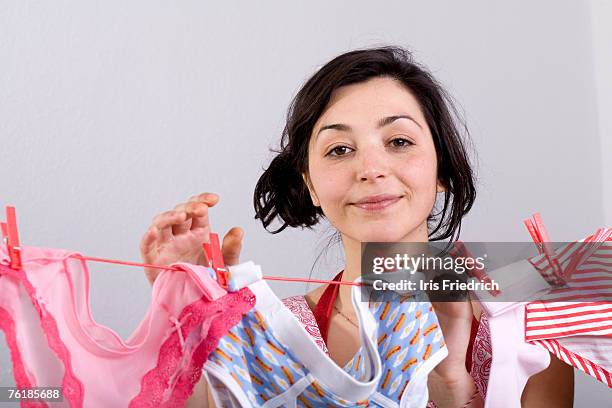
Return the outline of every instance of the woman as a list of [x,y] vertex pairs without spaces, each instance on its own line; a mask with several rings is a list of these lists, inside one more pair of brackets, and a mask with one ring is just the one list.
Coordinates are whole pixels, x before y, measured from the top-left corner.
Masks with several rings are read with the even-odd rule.
[[[423,242],[446,239],[456,240],[459,235],[462,217],[470,210],[475,198],[473,175],[457,124],[455,111],[449,97],[427,71],[414,62],[407,51],[396,47],[383,47],[349,52],[335,58],[319,70],[299,91],[292,103],[278,153],[257,183],[254,199],[256,214],[266,228],[276,219],[282,225],[272,233],[277,233],[288,227],[313,227],[323,216],[336,228],[341,237],[346,261],[341,280],[352,281],[360,274],[360,242]],[[472,377],[465,366],[473,317],[480,318],[480,310],[467,302],[434,304],[450,354],[429,375],[429,398],[439,407],[482,407],[483,400]],[[213,194],[201,194],[156,217],[141,243],[142,256],[146,263],[169,263],[179,261],[202,263],[201,243],[208,238],[208,208],[217,204],[219,198]],[[550,367],[529,380],[522,397],[524,407],[571,406],[573,398],[573,370],[552,355]],[[342,285],[335,300],[326,343],[331,358],[342,367],[360,347],[355,315],[351,304],[349,287]],[[238,263],[243,234],[241,228],[233,227],[223,239],[223,253],[228,264]],[[206,386],[201,383],[189,402],[195,406],[206,404]],[[304,295],[309,307],[314,309],[326,286],[322,286]],[[152,283],[157,271],[149,270],[146,275]]]

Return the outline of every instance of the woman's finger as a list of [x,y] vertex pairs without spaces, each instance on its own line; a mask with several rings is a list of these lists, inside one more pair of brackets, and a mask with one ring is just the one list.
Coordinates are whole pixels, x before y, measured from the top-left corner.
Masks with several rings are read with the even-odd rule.
[[200,202],[204,203],[210,207],[211,207],[217,204],[219,200],[219,196],[216,194],[206,192],[208,193],[204,193],[194,196],[193,196],[187,201],[190,202]]
[[239,259],[242,246],[242,240],[244,235],[244,231],[238,227],[234,227],[229,230],[227,234],[224,236],[222,246],[222,252],[224,260],[227,265],[235,265],[239,263]]
[[175,236],[185,233],[191,229],[192,220],[188,213],[184,209],[180,210],[174,210],[185,214],[185,220],[182,222],[176,223],[172,225],[172,234]]
[[190,229],[193,230],[209,228],[208,208],[217,204],[219,200],[219,196],[213,193],[203,193],[199,195],[191,197],[187,203],[181,208],[187,212],[187,216],[191,219]]
[[186,221],[182,223],[173,225],[172,228],[172,234],[175,236],[183,234],[187,232],[191,229],[191,219],[186,217]]
[[151,226],[146,232],[141,241],[140,248],[141,254],[146,263],[147,262],[146,258],[147,258],[149,254],[153,252],[156,242],[160,240],[161,236],[160,231],[156,226]]
[[172,211],[167,211],[155,217],[153,221],[153,225],[160,229],[162,242],[166,242],[172,239],[173,235],[172,226],[185,222],[186,218],[186,213],[183,211],[178,211],[170,210]]
[[[161,233],[159,229],[155,226],[151,226],[147,231],[143,237],[141,241],[140,247],[141,257],[144,263],[153,263],[155,260],[153,256],[156,252],[157,243],[161,240]],[[152,286],[160,271],[150,268],[144,268],[145,275]]]
[[191,230],[194,230],[202,228],[209,228],[208,205],[200,202],[191,202],[187,207],[187,213],[190,218],[191,216]]

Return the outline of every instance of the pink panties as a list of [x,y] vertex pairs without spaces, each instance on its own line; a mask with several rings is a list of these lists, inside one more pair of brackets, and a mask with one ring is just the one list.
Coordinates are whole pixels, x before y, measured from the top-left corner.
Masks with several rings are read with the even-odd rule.
[[[144,318],[133,333],[125,342],[111,329],[94,322],[89,307],[89,271],[84,261],[73,257],[76,253],[64,250],[29,247],[22,247],[22,270],[9,268],[7,250],[0,244],[0,327],[5,334],[13,363],[13,371],[17,387],[62,387],[64,403],[48,403],[53,406],[88,407],[113,407],[184,406],[201,374],[203,365],[220,340],[255,305],[255,296],[247,287],[232,293],[224,292],[212,278],[207,267],[180,263],[174,264],[180,271],[165,270],[159,274],[152,288],[152,301]],[[48,406],[43,403],[22,403],[22,406]]]

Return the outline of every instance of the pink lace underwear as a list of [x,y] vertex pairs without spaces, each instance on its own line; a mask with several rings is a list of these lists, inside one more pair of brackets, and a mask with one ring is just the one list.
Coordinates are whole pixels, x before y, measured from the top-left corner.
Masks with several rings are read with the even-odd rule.
[[[255,304],[255,295],[247,288],[218,297],[221,289],[211,277],[208,268],[182,263],[174,264],[180,271],[163,270],[152,287],[152,301],[144,318],[130,337],[125,342],[111,329],[94,322],[89,307],[89,273],[85,261],[71,257],[77,253],[64,250],[28,247],[22,247],[22,270],[8,268],[8,256],[4,247],[0,245],[0,329],[4,330],[13,363],[13,371],[17,387],[62,387],[64,406],[77,407],[157,407],[184,406],[201,374],[203,365],[220,340]],[[43,403],[26,403],[21,406],[48,406]]]

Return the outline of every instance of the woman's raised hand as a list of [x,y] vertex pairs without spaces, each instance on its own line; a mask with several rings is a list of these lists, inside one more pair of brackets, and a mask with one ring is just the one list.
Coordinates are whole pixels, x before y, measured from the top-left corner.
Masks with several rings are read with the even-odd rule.
[[[143,262],[148,264],[167,265],[177,262],[185,262],[204,265],[205,261],[202,244],[209,241],[210,225],[208,215],[208,209],[216,205],[220,197],[213,193],[203,193],[190,198],[187,202],[179,204],[172,210],[164,212],[156,216],[141,240],[140,249]],[[243,231],[240,227],[232,227],[224,237],[222,243],[222,251],[225,263],[230,266],[239,263],[239,257],[242,245]],[[154,268],[145,268],[145,274],[151,285],[162,270]]]

